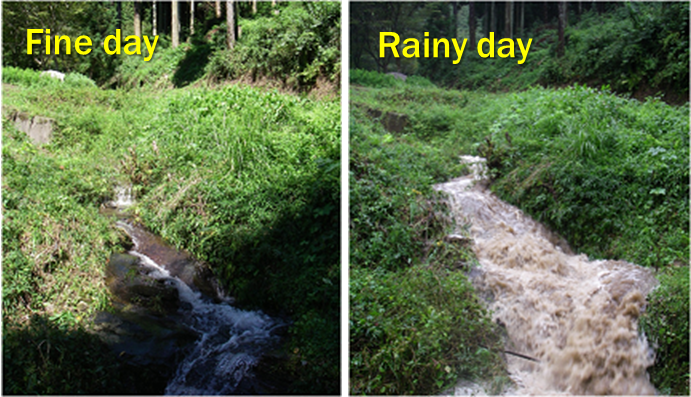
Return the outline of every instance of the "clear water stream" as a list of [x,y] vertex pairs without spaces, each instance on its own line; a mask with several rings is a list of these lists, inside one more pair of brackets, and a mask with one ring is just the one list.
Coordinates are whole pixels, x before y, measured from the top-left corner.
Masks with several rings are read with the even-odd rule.
[[[193,260],[187,255],[163,243],[161,239],[121,218],[116,224],[132,238],[134,246],[128,253],[141,258],[141,264],[148,269],[147,276],[157,279],[163,279],[178,290],[181,303],[175,318],[200,336],[177,368],[164,391],[169,395],[219,395],[268,393],[276,390],[254,375],[254,370],[264,353],[276,348],[281,338],[276,333],[287,324],[258,311],[248,311],[239,309],[231,305],[232,299],[224,297],[217,288],[215,297],[204,295],[194,286],[195,268]],[[118,189],[117,201],[121,207],[132,204],[131,189]]]

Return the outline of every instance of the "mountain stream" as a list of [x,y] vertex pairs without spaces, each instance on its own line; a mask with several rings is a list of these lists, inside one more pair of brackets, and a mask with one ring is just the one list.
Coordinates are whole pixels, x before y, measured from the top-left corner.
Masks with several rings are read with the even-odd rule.
[[[648,379],[646,368],[654,363],[654,353],[638,330],[638,318],[645,307],[647,294],[657,283],[648,269],[624,261],[608,260],[590,260],[584,255],[574,255],[565,241],[514,207],[500,200],[486,188],[484,182],[484,158],[463,156],[461,160],[470,165],[472,174],[434,186],[438,190],[448,193],[459,235],[469,224],[474,250],[481,266],[470,273],[473,283],[480,294],[488,300],[494,321],[506,329],[505,349],[535,358],[537,362],[506,354],[508,371],[516,386],[509,394],[614,394],[621,395],[656,394]],[[468,393],[461,390],[457,388],[456,394]]]
[[[174,343],[175,355],[170,356],[170,360],[178,363],[165,389],[165,394],[180,395],[272,394],[281,391],[254,371],[265,353],[277,348],[282,333],[288,325],[283,321],[272,318],[260,311],[241,310],[231,305],[232,298],[225,297],[210,273],[186,253],[166,244],[158,237],[120,215],[116,225],[129,235],[134,245],[128,253],[138,265],[138,277],[145,277],[145,281],[136,286],[140,292],[143,286],[164,284],[165,288],[177,291],[177,303],[159,323],[173,322],[176,328],[183,328],[187,335],[197,335],[193,342],[185,345],[179,341]],[[132,204],[131,188],[118,188],[116,200],[109,203],[109,207],[120,210]],[[115,345],[117,349],[132,355],[141,350],[142,343],[125,341]],[[155,317],[145,311],[141,319]],[[134,321],[141,324],[142,320],[138,318]],[[146,351],[143,355],[152,355]]]

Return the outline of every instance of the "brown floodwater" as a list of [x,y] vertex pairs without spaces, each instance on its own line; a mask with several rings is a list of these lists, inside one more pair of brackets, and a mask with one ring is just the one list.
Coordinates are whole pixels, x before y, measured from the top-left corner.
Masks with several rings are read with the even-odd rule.
[[435,186],[437,190],[448,193],[458,233],[468,230],[473,242],[473,248],[481,266],[473,272],[473,282],[480,294],[486,297],[494,321],[507,329],[506,349],[536,358],[538,362],[507,355],[508,370],[515,385],[510,394],[610,394],[621,395],[656,394],[645,370],[654,363],[654,355],[645,338],[638,330],[638,318],[646,306],[645,297],[657,283],[648,269],[624,261],[608,260],[590,260],[584,255],[575,255],[564,240],[514,207],[500,200],[486,188],[484,182],[484,159],[463,155],[462,160],[471,165],[472,174]]

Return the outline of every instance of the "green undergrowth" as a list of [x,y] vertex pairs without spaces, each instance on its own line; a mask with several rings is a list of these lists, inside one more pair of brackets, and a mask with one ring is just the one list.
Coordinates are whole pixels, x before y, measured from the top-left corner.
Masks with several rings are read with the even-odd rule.
[[656,364],[649,369],[651,380],[662,395],[689,395],[689,389],[689,270],[688,266],[665,268],[659,275],[660,286],[651,293],[648,297],[649,304],[645,314],[641,319],[641,329],[645,332],[649,342],[655,350],[656,358]]
[[[89,327],[89,315],[110,305],[102,278],[109,254],[123,250],[124,239],[111,220],[99,215],[99,207],[114,196],[114,187],[131,182],[138,201],[131,211],[135,218],[176,246],[183,248],[209,264],[227,291],[244,307],[258,308],[293,321],[284,347],[285,369],[293,381],[289,393],[338,393],[340,338],[340,248],[340,104],[247,87],[231,86],[216,90],[200,88],[164,91],[144,90],[122,91],[54,84],[32,84],[39,72],[29,71],[24,83],[3,84],[3,104],[7,117],[19,112],[54,119],[54,137],[52,143],[36,146],[7,119],[3,121],[3,329],[10,335],[32,334],[30,327],[45,328],[41,332],[52,333],[47,327],[59,325],[68,339]],[[77,360],[71,355],[52,355],[50,365],[37,366],[25,365],[39,355],[20,356],[15,342],[5,344],[4,354],[19,358],[12,370],[22,374],[4,390],[26,387],[28,379],[47,379],[34,392],[56,394],[77,392],[45,373],[61,366],[76,377],[90,359]],[[41,316],[45,320],[32,325],[33,316]],[[87,389],[89,394],[99,393],[102,389]]]
[[[351,91],[350,148],[350,258],[351,262],[350,283],[350,393],[355,394],[433,394],[455,384],[456,379],[502,379],[502,363],[495,351],[500,346],[499,335],[464,273],[477,264],[469,246],[460,246],[444,241],[444,236],[452,230],[443,196],[432,189],[432,185],[459,175],[464,171],[457,161],[458,151],[430,144],[427,130],[408,129],[406,133],[388,133],[368,111],[394,109],[406,114],[422,116],[414,110],[415,98],[431,98],[443,91],[430,86],[429,91],[417,92],[402,87],[375,90],[355,86]],[[466,100],[462,93],[448,93],[449,103]],[[451,104],[442,106],[450,115]]]
[[523,208],[535,218],[558,230],[577,249],[593,257],[625,259],[644,266],[661,267],[675,262],[688,263],[689,127],[687,108],[670,106],[654,99],[643,102],[621,98],[609,93],[577,86],[560,90],[535,89],[513,95],[511,109],[496,119],[480,149],[487,157],[495,179],[493,190],[502,198]]

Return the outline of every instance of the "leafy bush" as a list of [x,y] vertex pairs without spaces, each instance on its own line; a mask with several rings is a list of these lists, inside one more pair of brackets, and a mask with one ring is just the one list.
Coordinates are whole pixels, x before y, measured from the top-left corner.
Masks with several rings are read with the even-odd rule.
[[663,266],[675,261],[688,262],[688,203],[689,155],[688,118],[685,109],[672,107],[655,100],[642,103],[617,97],[608,93],[578,86],[561,90],[534,89],[513,96],[512,109],[497,119],[491,129],[491,146],[482,148],[496,175],[495,191],[504,199],[520,206],[532,215],[562,233],[574,247],[596,257],[626,259],[645,266]]
[[416,266],[395,272],[354,268],[351,274],[350,288],[351,304],[350,334],[351,366],[351,394],[426,395],[454,385],[457,378],[496,375],[499,369],[499,357],[490,350],[499,347],[499,336],[464,274],[456,271]]
[[299,89],[313,86],[320,75],[326,77],[331,81],[336,81],[340,75],[340,4],[329,2],[306,2],[282,5],[277,16],[264,16],[242,21],[242,37],[231,52],[232,67],[224,62],[220,54],[214,57],[206,73],[232,74],[237,70],[251,74],[253,78],[263,76],[279,79],[290,88]]
[[689,395],[689,266],[676,267],[666,268],[658,277],[660,284],[648,297],[648,306],[646,312],[640,321],[641,328],[647,336],[650,342],[655,349],[656,357],[655,365],[648,370],[651,375],[651,379],[662,395]]

